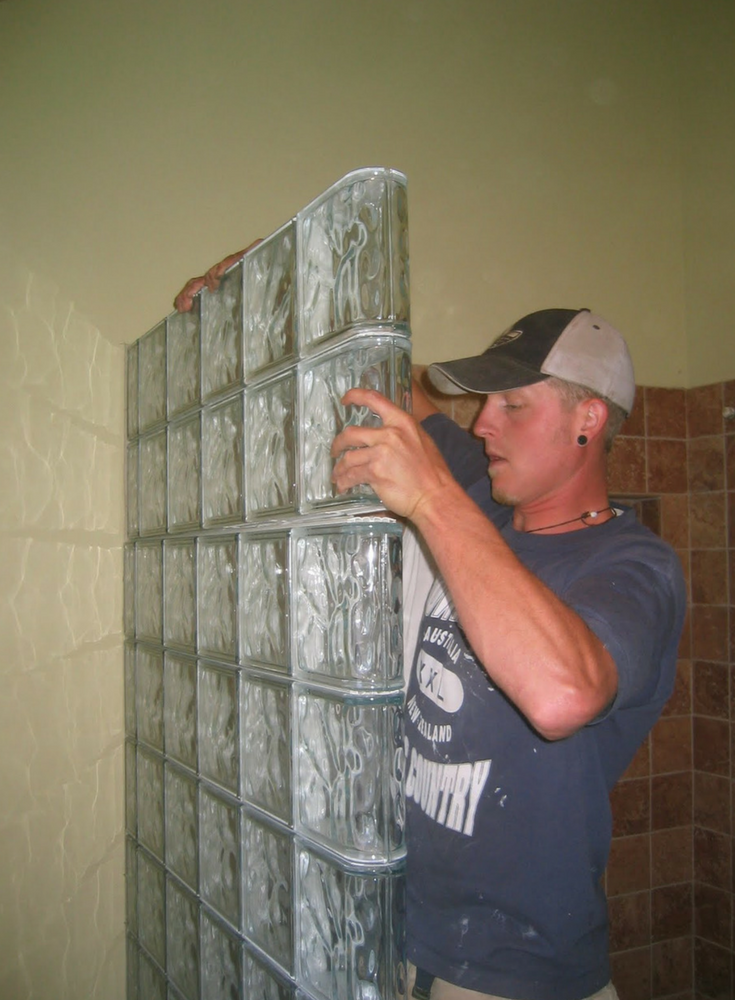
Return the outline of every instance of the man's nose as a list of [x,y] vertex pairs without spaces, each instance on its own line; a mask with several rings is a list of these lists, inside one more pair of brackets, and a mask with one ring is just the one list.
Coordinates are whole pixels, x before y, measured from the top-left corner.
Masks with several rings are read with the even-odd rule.
[[497,430],[498,402],[492,395],[488,395],[484,404],[475,422],[473,430],[476,435],[481,436],[485,436],[491,434]]

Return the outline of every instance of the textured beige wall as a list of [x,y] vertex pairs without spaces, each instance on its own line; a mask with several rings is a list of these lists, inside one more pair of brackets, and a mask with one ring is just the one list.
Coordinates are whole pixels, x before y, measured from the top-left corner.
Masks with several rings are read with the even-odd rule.
[[0,996],[5,1000],[120,1000],[124,995],[122,755],[121,548],[122,503],[122,348],[109,342],[69,304],[52,284],[17,266],[9,249],[0,243],[0,634],[2,641],[0,677]]

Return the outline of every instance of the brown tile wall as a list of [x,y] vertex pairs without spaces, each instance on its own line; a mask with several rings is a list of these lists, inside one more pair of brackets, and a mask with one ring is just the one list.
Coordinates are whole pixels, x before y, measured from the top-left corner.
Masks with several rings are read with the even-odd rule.
[[[735,409],[735,381],[691,389],[640,388],[634,410],[611,451],[609,471],[612,495],[635,504],[641,520],[670,543],[680,556],[690,590],[690,609],[681,642],[676,687],[663,715],[612,794],[613,840],[605,883],[610,907],[612,973],[621,1000],[720,1000],[735,996],[735,839],[733,835],[735,728],[735,444],[735,417],[725,416],[727,407]],[[428,392],[435,403],[463,426],[470,426],[480,408],[476,397],[441,397]],[[415,369],[426,388],[422,366]]]

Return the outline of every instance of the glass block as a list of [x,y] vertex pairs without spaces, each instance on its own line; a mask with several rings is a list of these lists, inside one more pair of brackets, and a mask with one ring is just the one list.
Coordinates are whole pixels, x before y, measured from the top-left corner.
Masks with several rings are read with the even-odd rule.
[[139,746],[137,750],[137,801],[138,823],[138,841],[162,861],[164,854],[164,840],[163,759]]
[[135,674],[136,652],[134,644],[126,642],[124,646],[124,713],[125,735],[134,739],[137,733],[136,712],[136,695]]
[[197,665],[196,660],[166,652],[164,659],[164,721],[165,743],[167,756],[177,760],[195,770],[197,765]]
[[200,297],[195,296],[191,311],[180,313],[176,312],[169,315],[166,320],[167,335],[168,395],[168,415],[169,419],[198,405],[200,398]]
[[168,877],[166,887],[166,942],[167,974],[188,1000],[199,1000],[199,909],[197,899],[175,883],[172,879]]
[[125,740],[125,820],[126,830],[134,836],[137,836],[137,775],[136,746],[133,741]]
[[[138,850],[137,869],[138,879],[137,884],[139,942],[163,969],[165,967],[165,886],[164,871],[144,851]],[[149,994],[143,991],[142,996],[147,998]]]
[[227,799],[201,784],[199,795],[199,820],[200,852],[199,866],[200,882],[200,894],[203,900],[236,928],[240,927],[242,873],[240,808],[235,800]]
[[205,408],[202,417],[202,455],[203,523],[207,526],[220,523],[237,523],[244,520],[244,499],[243,486],[244,464],[243,411],[243,396],[239,394],[221,403]]
[[125,471],[126,477],[126,525],[128,538],[135,538],[139,532],[139,441],[135,440],[127,446]]
[[166,433],[165,429],[141,438],[139,442],[139,530],[141,535],[160,533],[165,532],[167,522],[166,499]]
[[374,334],[352,337],[342,340],[331,348],[299,365],[300,395],[300,459],[299,464],[301,509],[307,511],[316,507],[353,502],[377,501],[375,494],[368,486],[356,486],[346,494],[339,494],[331,480],[334,464],[331,449],[334,438],[346,425],[378,426],[381,420],[365,407],[344,406],[340,400],[350,388],[358,387],[374,389],[408,410],[410,395],[403,383],[406,376],[405,358],[410,358],[410,342],[404,337],[377,330]]
[[240,659],[257,662],[286,670],[289,662],[288,533],[280,532],[260,535],[251,533],[240,535],[240,589],[239,600],[240,622]]
[[195,542],[191,540],[173,540],[167,539],[163,541],[164,595],[164,642],[167,646],[194,651],[196,647],[196,557]]
[[246,380],[256,372],[294,357],[296,349],[295,322],[296,273],[296,234],[295,223],[291,221],[247,254],[243,260],[244,275],[244,359]]
[[139,957],[140,953],[136,939],[129,935],[126,938],[126,1000],[140,1000],[140,996],[138,987],[139,971]]
[[291,820],[291,690],[289,685],[274,682],[246,674],[242,680],[242,757],[243,797],[248,801],[287,822]]
[[126,425],[128,439],[136,436],[138,432],[138,342],[126,347]]
[[300,316],[299,333],[302,352],[335,333],[358,325],[379,322],[407,324],[409,320],[407,286],[408,260],[405,177],[396,171],[380,169],[365,169],[348,174],[298,214],[300,266]]
[[205,286],[201,292],[202,395],[204,399],[240,383],[242,376],[242,294],[243,264],[240,260],[224,274],[216,291],[211,293]]
[[201,774],[236,794],[239,793],[239,679],[237,671],[222,669],[200,662],[199,669],[199,689],[198,712],[199,738],[199,769]]
[[246,950],[244,966],[245,981],[244,996],[251,1000],[293,1000],[294,994],[292,985],[283,979],[276,970],[269,967],[254,957],[250,952]]
[[294,528],[292,535],[292,603],[295,619],[292,656],[295,675],[314,677],[355,687],[376,688],[403,687],[402,638],[402,530],[399,524],[386,520],[352,520],[328,527]]
[[136,544],[136,638],[160,642],[162,633],[162,547],[160,542]]
[[136,693],[137,734],[139,739],[163,752],[163,656],[160,651],[137,645],[137,663],[135,687]]
[[242,944],[238,938],[207,913],[203,911],[201,915],[201,946],[200,951],[202,974],[202,997],[211,1000],[222,998],[229,1000],[240,1000],[242,993]]
[[201,519],[201,430],[199,413],[171,424],[168,429],[168,523],[169,531],[192,529],[199,526]]
[[246,815],[243,819],[243,831],[245,866],[244,907],[245,933],[287,971],[291,970],[293,945],[292,912],[293,855],[291,837]]
[[162,971],[154,965],[145,953],[140,953],[139,960],[139,978],[138,987],[140,1000],[167,1000],[166,981]]
[[198,604],[199,652],[212,654],[216,657],[235,658],[237,650],[237,539],[233,537],[217,538],[201,537],[198,544],[198,581],[197,586]]
[[124,565],[123,618],[124,634],[132,638],[135,633],[135,545],[129,544],[124,547]]
[[139,429],[141,433],[166,419],[166,325],[164,320],[141,338],[138,343],[138,376],[139,394],[138,401]]
[[404,833],[405,807],[402,784],[404,762],[401,694],[361,699],[312,690],[296,684],[293,692],[296,705],[294,742],[296,766],[294,804],[296,829],[345,856],[357,860],[390,861],[405,854]]
[[126,927],[129,934],[137,935],[137,852],[135,840],[131,837],[126,836],[125,843],[125,858],[126,862],[125,869],[126,897]]
[[296,501],[296,439],[295,430],[296,408],[296,376],[292,371],[268,381],[249,387],[246,391],[246,505],[248,518],[294,510]]
[[298,851],[295,903],[297,926],[297,979],[301,987],[320,1000],[331,1000],[335,997],[358,997],[362,1000],[398,1000],[405,997],[406,983],[403,913],[405,909],[403,877],[399,870],[371,872],[361,871],[335,859],[324,859],[304,844]]
[[198,889],[198,812],[197,783],[193,777],[168,762],[165,767],[165,847],[167,868],[175,874],[196,893]]

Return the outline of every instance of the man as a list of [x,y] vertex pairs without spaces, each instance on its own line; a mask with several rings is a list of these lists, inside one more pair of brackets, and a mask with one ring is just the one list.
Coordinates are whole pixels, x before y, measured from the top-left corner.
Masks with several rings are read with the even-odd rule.
[[334,440],[335,482],[341,490],[369,481],[388,508],[413,522],[439,573],[426,602],[407,693],[408,953],[418,972],[414,995],[439,1000],[494,996],[530,1000],[580,1000],[589,996],[616,997],[609,974],[606,905],[601,881],[612,835],[608,794],[656,720],[673,687],[677,647],[685,610],[685,590],[676,554],[636,521],[632,511],[610,506],[606,484],[606,452],[635,395],[633,368],[622,336],[605,321],[586,310],[549,309],[523,317],[479,356],[429,367],[429,377],[442,391],[479,393],[488,397],[473,429],[485,452],[417,392],[413,409],[423,425],[371,390],[350,390],[344,402],[368,407],[382,418],[381,428],[349,427]]

